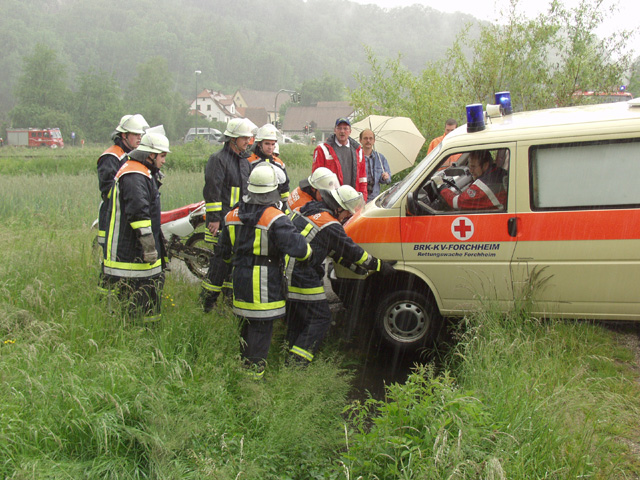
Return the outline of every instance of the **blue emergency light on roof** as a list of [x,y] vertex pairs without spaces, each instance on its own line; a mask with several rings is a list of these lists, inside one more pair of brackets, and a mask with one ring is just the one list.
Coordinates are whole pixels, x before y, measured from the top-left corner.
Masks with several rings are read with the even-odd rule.
[[483,109],[482,104],[472,104],[466,106],[467,122],[467,132],[470,133],[481,131],[485,129],[485,123]]
[[512,114],[511,96],[509,91],[495,93],[495,103],[501,106],[504,115],[508,115]]

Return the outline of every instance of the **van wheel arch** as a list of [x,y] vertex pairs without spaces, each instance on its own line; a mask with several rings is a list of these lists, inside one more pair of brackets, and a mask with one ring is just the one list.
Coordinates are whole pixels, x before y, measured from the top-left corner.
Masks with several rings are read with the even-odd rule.
[[390,279],[378,280],[371,292],[376,301],[372,303],[370,312],[374,322],[376,330],[387,344],[396,349],[410,351],[430,346],[436,338],[443,323],[441,315],[435,298],[429,287],[419,278],[403,272],[399,273]]

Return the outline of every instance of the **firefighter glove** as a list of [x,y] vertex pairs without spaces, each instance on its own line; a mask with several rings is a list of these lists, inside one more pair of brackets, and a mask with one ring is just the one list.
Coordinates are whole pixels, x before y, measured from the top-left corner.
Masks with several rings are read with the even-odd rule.
[[383,260],[379,260],[379,267],[378,271],[384,276],[388,276],[393,274],[396,271],[390,263]]
[[139,240],[142,246],[143,252],[143,258],[144,262],[149,263],[155,263],[158,258],[158,254],[156,249],[155,240],[153,234],[147,234],[139,237]]

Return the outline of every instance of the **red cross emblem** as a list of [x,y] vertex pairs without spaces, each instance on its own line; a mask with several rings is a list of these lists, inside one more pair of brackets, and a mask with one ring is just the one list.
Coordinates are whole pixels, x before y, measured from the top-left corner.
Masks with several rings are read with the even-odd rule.
[[474,231],[474,224],[469,218],[465,217],[458,217],[451,223],[451,231],[455,238],[461,241],[465,241],[470,239],[473,235]]

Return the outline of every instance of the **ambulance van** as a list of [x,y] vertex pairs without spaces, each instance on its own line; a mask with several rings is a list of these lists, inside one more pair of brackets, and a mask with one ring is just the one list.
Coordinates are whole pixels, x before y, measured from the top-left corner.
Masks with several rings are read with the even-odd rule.
[[390,278],[375,274],[361,278],[337,264],[330,276],[333,289],[347,306],[373,322],[386,341],[397,348],[410,349],[428,345],[443,317],[461,317],[487,299],[507,312],[517,300],[533,292],[533,315],[544,317],[615,320],[640,320],[640,103],[628,102],[543,110],[485,117],[457,128],[405,177],[371,202],[345,225],[346,232],[370,254],[395,263],[395,275]]

